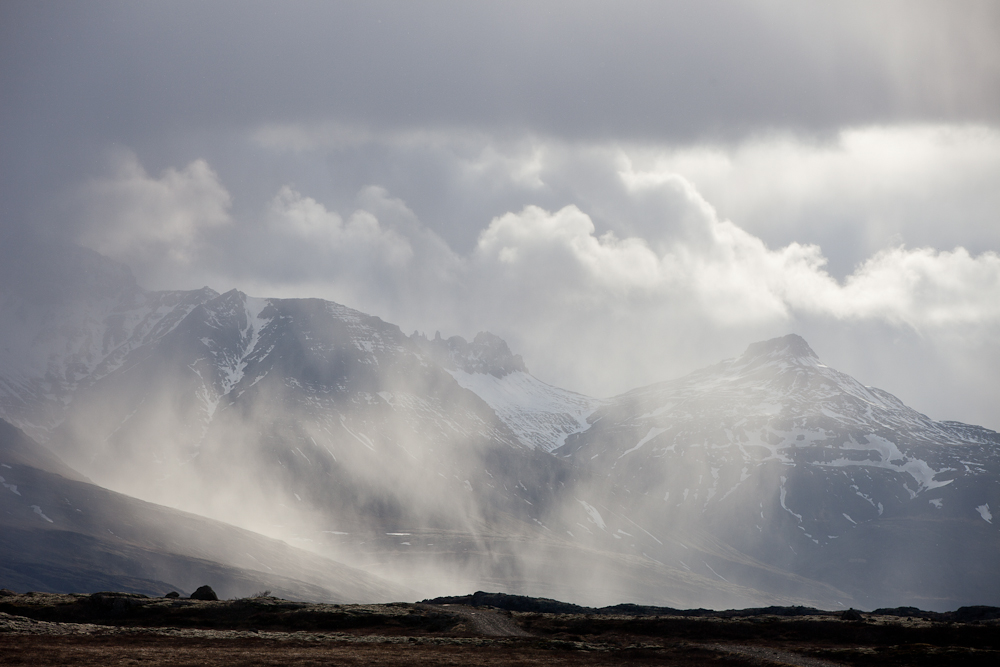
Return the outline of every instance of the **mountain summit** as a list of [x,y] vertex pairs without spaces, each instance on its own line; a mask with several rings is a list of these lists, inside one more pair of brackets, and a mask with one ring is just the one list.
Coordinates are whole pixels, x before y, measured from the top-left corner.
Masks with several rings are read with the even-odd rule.
[[761,358],[808,359],[819,360],[818,356],[803,338],[795,334],[789,334],[785,336],[751,344],[740,358],[740,362],[747,362],[751,360]]

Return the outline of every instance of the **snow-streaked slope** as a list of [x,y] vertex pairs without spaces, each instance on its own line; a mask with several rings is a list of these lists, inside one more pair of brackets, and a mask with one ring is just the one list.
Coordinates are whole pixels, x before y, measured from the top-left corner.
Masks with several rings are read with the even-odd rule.
[[491,407],[524,446],[549,452],[563,445],[568,436],[589,429],[587,418],[602,404],[599,400],[546,384],[525,371],[516,371],[500,376],[484,372],[467,372],[463,370],[448,370],[460,386],[473,392]]
[[951,422],[937,422],[910,408],[889,393],[863,385],[847,375],[825,366],[798,335],[752,345],[744,355],[696,372],[677,380],[636,390],[610,400],[597,414],[604,418],[599,427],[559,453],[603,460],[610,469],[638,471],[652,461],[661,466],[671,459],[683,458],[687,467],[696,457],[704,473],[677,489],[664,488],[661,495],[672,494],[671,503],[684,502],[679,498],[686,488],[688,500],[700,502],[703,509],[726,498],[757,467],[772,462],[791,467],[806,465],[840,471],[849,476],[860,474],[858,485],[871,486],[870,476],[875,469],[895,474],[907,499],[949,485],[964,468],[963,460],[994,456],[1000,436],[992,431]]
[[978,442],[982,435],[976,428],[950,422],[937,422],[903,404],[898,398],[880,389],[864,386],[852,377],[826,366],[800,337],[792,335],[751,345],[743,356],[701,370],[677,380],[635,390],[617,398],[619,403],[630,403],[643,408],[640,419],[695,419],[708,414],[746,419],[761,417],[789,419],[801,426],[814,422],[819,424],[826,420],[830,423],[874,431],[892,431],[897,437],[919,442],[956,444]]

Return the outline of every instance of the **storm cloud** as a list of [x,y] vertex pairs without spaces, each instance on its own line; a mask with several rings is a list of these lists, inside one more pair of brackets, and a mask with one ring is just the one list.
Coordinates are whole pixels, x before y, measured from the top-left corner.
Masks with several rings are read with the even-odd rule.
[[1000,427],[993,408],[1000,399],[1000,219],[1000,8],[990,2],[702,3],[98,3],[56,6],[14,2],[0,7],[0,239],[9,244],[30,235],[78,242],[126,263],[148,288],[235,287],[259,296],[322,296],[420,331],[470,336],[486,328],[506,338],[538,377],[601,397],[674,376],[742,350],[747,342],[796,330],[831,364],[894,393],[931,416]]

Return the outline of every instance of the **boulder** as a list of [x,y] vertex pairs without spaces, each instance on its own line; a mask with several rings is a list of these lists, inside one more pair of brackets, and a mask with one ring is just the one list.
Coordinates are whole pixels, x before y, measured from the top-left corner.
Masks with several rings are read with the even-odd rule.
[[203,585],[197,589],[194,593],[191,594],[190,599],[216,601],[219,599],[214,590],[209,585]]
[[844,611],[841,615],[841,619],[847,621],[864,621],[863,617],[860,612],[851,608]]

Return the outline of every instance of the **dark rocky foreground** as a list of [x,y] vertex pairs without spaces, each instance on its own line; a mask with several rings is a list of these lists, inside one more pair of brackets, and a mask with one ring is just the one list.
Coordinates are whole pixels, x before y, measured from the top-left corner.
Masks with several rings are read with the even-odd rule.
[[602,609],[588,609],[551,600],[484,593],[412,604],[346,605],[298,603],[267,596],[218,601],[151,597],[122,593],[78,595],[0,592],[0,664],[285,665],[457,665],[629,665],[880,665],[1000,665],[1000,608],[968,608],[942,615],[911,609],[879,610],[857,615],[803,608],[776,608],[731,611],[679,610],[624,605]]

